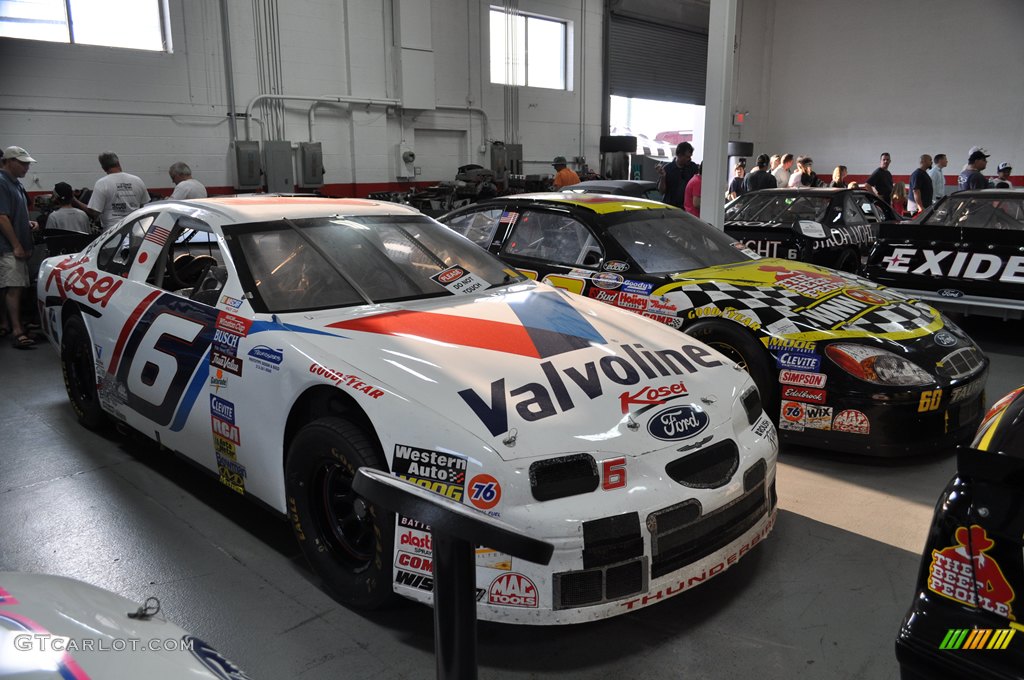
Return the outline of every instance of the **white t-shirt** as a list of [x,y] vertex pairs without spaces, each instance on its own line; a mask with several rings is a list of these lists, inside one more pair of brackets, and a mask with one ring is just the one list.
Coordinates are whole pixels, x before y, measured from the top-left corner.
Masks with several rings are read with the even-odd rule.
[[64,207],[50,213],[46,221],[46,230],[56,229],[87,234],[91,233],[89,216],[83,211],[73,207]]
[[944,176],[941,168],[935,165],[927,171],[927,173],[932,181],[933,189],[933,203],[943,196],[947,193]]
[[96,182],[88,207],[100,212],[101,225],[105,229],[113,225],[134,210],[146,204],[149,200],[149,196],[146,186],[139,177],[123,172],[106,175]]
[[772,172],[776,179],[778,187],[785,187],[789,186],[790,178],[793,171],[783,168],[785,167],[781,165]]
[[208,195],[205,186],[197,180],[192,178],[181,181],[177,184],[170,198],[176,200],[180,200],[200,198],[206,198]]

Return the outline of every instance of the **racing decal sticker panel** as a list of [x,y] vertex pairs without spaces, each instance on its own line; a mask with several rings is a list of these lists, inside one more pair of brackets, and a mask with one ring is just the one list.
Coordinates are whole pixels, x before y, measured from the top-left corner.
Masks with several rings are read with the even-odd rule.
[[929,568],[928,589],[945,598],[982,609],[1007,618],[1013,618],[1012,604],[1015,599],[1015,593],[999,564],[987,552],[995,547],[995,541],[989,538],[985,529],[979,525],[971,525],[970,528],[961,526],[956,529],[955,536],[957,544],[932,552],[932,560]]

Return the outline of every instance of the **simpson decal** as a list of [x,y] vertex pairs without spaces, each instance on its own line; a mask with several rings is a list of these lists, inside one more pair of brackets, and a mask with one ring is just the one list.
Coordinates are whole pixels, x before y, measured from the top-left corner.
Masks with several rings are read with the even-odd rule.
[[834,417],[832,429],[836,431],[858,434],[870,434],[870,423],[866,415],[862,412],[858,410],[844,410]]
[[457,501],[462,501],[465,487],[467,464],[467,460],[460,456],[404,445],[396,445],[391,471],[396,475],[434,492]]
[[989,538],[985,529],[977,524],[969,527],[958,527],[955,532],[956,545],[932,551],[932,560],[929,566],[928,589],[941,596],[971,606],[980,608],[1006,618],[1013,618],[1012,604],[1015,599],[1015,593],[1000,566],[987,552],[995,546],[995,542]]

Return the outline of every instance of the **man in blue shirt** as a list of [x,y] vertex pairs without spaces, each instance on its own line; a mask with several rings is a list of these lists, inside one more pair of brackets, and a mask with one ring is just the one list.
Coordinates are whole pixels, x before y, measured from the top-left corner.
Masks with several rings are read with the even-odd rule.
[[894,186],[892,174],[888,169],[891,162],[891,155],[887,152],[883,152],[880,156],[880,165],[869,177],[866,182],[867,186],[871,188],[880,198],[887,202],[891,202],[892,200]]
[[663,202],[683,209],[685,188],[690,179],[698,172],[698,166],[691,160],[694,149],[690,142],[682,142],[677,145],[675,160],[658,166],[659,179],[657,189],[663,193]]
[[984,189],[988,187],[988,180],[984,177],[983,172],[987,166],[987,159],[989,156],[984,149],[977,148],[970,153],[967,165],[958,177],[958,190],[975,189]]
[[768,155],[762,154],[756,158],[756,168],[744,178],[744,192],[747,193],[761,189],[776,188],[777,184],[775,176],[770,173],[768,169],[770,160]]
[[920,158],[920,166],[910,176],[910,192],[908,198],[908,208],[910,213],[914,214],[929,207],[933,201],[933,184],[928,172],[932,166],[932,157],[928,154],[923,154]]
[[34,159],[21,147],[12,146],[4,149],[0,171],[0,288],[7,288],[4,296],[10,328],[0,316],[0,336],[11,332],[14,347],[21,349],[33,348],[34,341],[25,331],[21,321],[20,304],[23,289],[30,285],[28,262],[33,248],[32,230],[38,228],[37,224],[29,220],[26,194],[20,180],[27,172]]

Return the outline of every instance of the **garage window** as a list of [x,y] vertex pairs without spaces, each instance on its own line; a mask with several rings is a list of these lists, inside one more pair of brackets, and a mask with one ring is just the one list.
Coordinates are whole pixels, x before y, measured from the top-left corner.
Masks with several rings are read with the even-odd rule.
[[569,81],[567,70],[569,23],[564,21],[492,8],[490,12],[490,83],[565,90]]
[[34,40],[171,52],[171,47],[166,0],[0,0],[0,36]]

